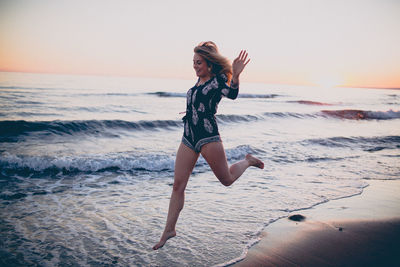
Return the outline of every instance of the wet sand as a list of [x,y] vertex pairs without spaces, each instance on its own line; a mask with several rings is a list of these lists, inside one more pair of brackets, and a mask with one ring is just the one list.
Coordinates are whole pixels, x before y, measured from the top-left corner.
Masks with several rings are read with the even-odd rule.
[[362,194],[347,198],[331,201],[308,210],[294,212],[290,215],[302,215],[306,219],[302,221],[293,221],[288,218],[284,218],[268,226],[264,230],[261,241],[250,249],[245,259],[234,266],[400,266],[400,216],[400,181],[371,181]]

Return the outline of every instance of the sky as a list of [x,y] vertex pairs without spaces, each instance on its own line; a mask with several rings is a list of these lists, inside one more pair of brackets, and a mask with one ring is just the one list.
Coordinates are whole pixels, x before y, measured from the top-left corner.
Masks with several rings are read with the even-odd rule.
[[204,0],[200,1],[182,0],[142,0],[0,0],[0,71],[106,75],[188,79],[196,78],[192,66],[193,48],[202,41],[212,40],[217,44],[222,54],[232,60],[244,49],[248,51],[251,61],[242,75],[242,80],[275,84],[292,84],[309,85],[400,88],[400,0],[244,0]]

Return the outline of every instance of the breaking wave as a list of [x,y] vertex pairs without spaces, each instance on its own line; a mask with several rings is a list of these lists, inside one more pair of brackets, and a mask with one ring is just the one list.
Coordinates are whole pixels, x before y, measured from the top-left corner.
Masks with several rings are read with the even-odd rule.
[[[61,136],[66,135],[72,136],[76,134],[99,135],[116,136],[113,130],[143,131],[148,130],[167,130],[173,128],[182,127],[182,120],[145,120],[136,122],[120,120],[98,120],[54,121],[28,121],[20,120],[18,121],[0,121],[0,142],[17,142],[21,136],[37,135],[44,138],[56,135]],[[346,109],[344,110],[322,110],[321,112],[309,113],[285,112],[266,112],[261,114],[249,115],[218,114],[216,117],[219,123],[229,123],[252,122],[269,118],[293,118],[297,119],[318,118],[334,118],[356,120],[387,120],[400,118],[400,111],[371,111]]]
[[[52,176],[60,174],[93,173],[107,171],[122,171],[135,172],[139,171],[156,172],[172,172],[174,168],[175,155],[159,154],[140,154],[132,152],[120,153],[112,153],[95,155],[79,156],[42,156],[20,155],[15,155],[5,152],[0,156],[0,165],[1,175],[7,176],[18,175],[29,177],[33,175],[38,176]],[[228,160],[235,160],[242,159],[248,153],[256,154],[260,152],[247,145],[243,145],[230,149],[226,149],[226,155]],[[203,166],[207,164],[204,159],[200,158],[197,164],[199,166]]]

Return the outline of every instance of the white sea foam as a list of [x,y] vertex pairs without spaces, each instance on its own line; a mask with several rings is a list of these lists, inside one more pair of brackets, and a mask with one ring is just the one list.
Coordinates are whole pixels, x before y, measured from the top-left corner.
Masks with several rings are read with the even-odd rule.
[[[115,168],[122,171],[150,171],[154,172],[169,171],[173,171],[174,167],[175,155],[159,154],[143,154],[124,152],[126,153],[111,153],[103,155],[69,156],[36,156],[14,155],[9,152],[5,152],[0,157],[0,167],[4,170],[31,172],[36,172],[51,171],[52,173],[61,171],[80,172],[95,172]],[[249,146],[246,145],[226,150],[227,160],[234,160],[242,159],[248,153],[255,153],[256,151]],[[201,157],[197,165],[201,166],[207,163]]]

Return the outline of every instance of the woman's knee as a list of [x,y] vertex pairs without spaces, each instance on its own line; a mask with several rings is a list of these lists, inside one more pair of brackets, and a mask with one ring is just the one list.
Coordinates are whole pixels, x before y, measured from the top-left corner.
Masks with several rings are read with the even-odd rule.
[[225,180],[221,181],[220,179],[221,183],[225,186],[228,187],[233,184],[233,182],[228,180]]
[[173,185],[173,191],[177,193],[183,193],[185,190],[187,182],[186,184],[186,182],[176,181],[175,181]]
[[229,176],[230,177],[224,176],[217,176],[218,179],[221,183],[222,184],[227,187],[228,187],[233,184],[234,180]]

